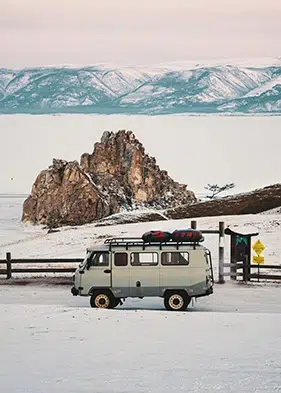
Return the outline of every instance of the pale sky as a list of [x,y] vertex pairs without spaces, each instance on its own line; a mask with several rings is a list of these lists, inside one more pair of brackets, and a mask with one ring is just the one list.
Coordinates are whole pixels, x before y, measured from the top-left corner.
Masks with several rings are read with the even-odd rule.
[[124,0],[0,0],[0,39],[1,61],[0,66],[16,68],[40,65],[48,65],[71,64],[82,65],[108,62],[123,65],[153,64],[179,60],[193,60],[234,57],[245,58],[276,56],[281,56],[280,42],[281,36],[281,0]]

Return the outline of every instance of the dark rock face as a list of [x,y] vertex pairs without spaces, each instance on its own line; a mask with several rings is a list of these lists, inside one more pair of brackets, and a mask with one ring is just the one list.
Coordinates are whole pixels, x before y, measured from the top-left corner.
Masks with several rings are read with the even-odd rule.
[[214,200],[206,202],[197,203],[190,205],[183,205],[175,208],[167,209],[164,213],[166,216],[172,219],[189,218],[214,216],[251,214],[255,214],[281,206],[281,184],[276,184],[252,192]]
[[123,130],[116,133],[105,131],[100,143],[96,143],[92,154],[85,153],[81,156],[80,165],[76,162],[68,162],[61,160],[53,160],[53,165],[39,174],[32,188],[31,194],[24,203],[22,221],[42,224],[54,227],[65,225],[80,225],[98,220],[121,211],[141,207],[152,207],[156,209],[163,209],[196,202],[195,194],[188,190],[186,186],[173,181],[169,176],[167,172],[162,170],[157,166],[155,158],[146,155],[144,148],[132,132]]

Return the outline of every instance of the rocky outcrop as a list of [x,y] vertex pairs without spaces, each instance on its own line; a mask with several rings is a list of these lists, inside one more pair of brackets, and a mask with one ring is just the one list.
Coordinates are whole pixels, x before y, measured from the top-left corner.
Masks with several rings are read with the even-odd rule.
[[65,225],[79,225],[95,221],[124,210],[130,210],[142,207],[148,207],[156,209],[163,209],[196,202],[195,194],[188,190],[186,186],[173,181],[166,171],[160,170],[154,158],[147,155],[142,145],[137,139],[132,132],[123,130],[116,133],[106,131],[102,137],[100,143],[96,143],[92,154],[83,153],[79,165],[77,161],[69,162],[53,159],[53,165],[39,174],[32,188],[31,194],[24,203],[22,221],[42,224],[54,227]]
[[200,217],[231,215],[251,214],[255,214],[281,206],[281,184],[277,184],[253,191],[249,193],[240,194],[210,201],[197,203],[190,205],[184,205],[164,211],[164,214],[171,219],[193,218]]
[[118,192],[119,198],[119,204],[127,204],[131,206],[142,204],[151,207],[160,208],[194,202],[196,199],[194,194],[187,190],[187,186],[175,182],[169,177],[167,172],[160,169],[156,162],[155,158],[147,155],[143,146],[134,135],[131,131],[127,132],[123,130],[116,134],[112,132],[105,132],[102,137],[100,143],[96,143],[92,154],[83,154],[81,158],[81,168],[86,172],[90,174],[95,183],[101,185],[101,191],[108,192],[114,195]]
[[104,200],[98,188],[91,182],[89,178],[76,161],[68,163],[66,161],[53,159],[53,166],[48,169],[41,172],[37,178],[32,188],[32,194],[24,201],[22,221],[30,221],[34,223],[46,224],[50,227],[56,227],[62,225],[80,225],[86,222],[109,215],[114,208],[109,206],[108,202]]

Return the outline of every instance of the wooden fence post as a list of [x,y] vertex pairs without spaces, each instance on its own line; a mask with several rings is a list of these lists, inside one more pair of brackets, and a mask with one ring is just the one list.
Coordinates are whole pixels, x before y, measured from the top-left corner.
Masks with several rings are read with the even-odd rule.
[[192,220],[191,223],[191,228],[193,229],[197,229],[197,221]]
[[236,256],[236,241],[237,235],[232,234],[231,237],[231,250],[230,261],[232,265],[231,264],[230,271],[231,273],[230,280],[237,280],[237,278],[236,273],[237,275],[237,270],[236,263],[237,263]]
[[224,274],[224,229],[225,225],[224,222],[219,222],[219,281],[217,281],[221,284],[223,284],[225,283]]
[[7,273],[7,279],[11,279],[12,277],[12,268],[11,257],[11,253],[9,252],[6,253],[6,257]]

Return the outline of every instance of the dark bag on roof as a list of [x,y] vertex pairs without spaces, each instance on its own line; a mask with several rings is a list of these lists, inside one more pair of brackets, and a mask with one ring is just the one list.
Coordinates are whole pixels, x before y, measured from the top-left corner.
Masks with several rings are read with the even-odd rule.
[[170,240],[172,235],[170,234],[172,233],[161,231],[151,231],[144,233],[142,236],[142,238],[145,243],[156,242],[166,242]]
[[194,229],[184,229],[182,230],[175,230],[172,234],[172,240],[175,242],[200,242],[204,240],[204,238],[201,232],[201,231]]

